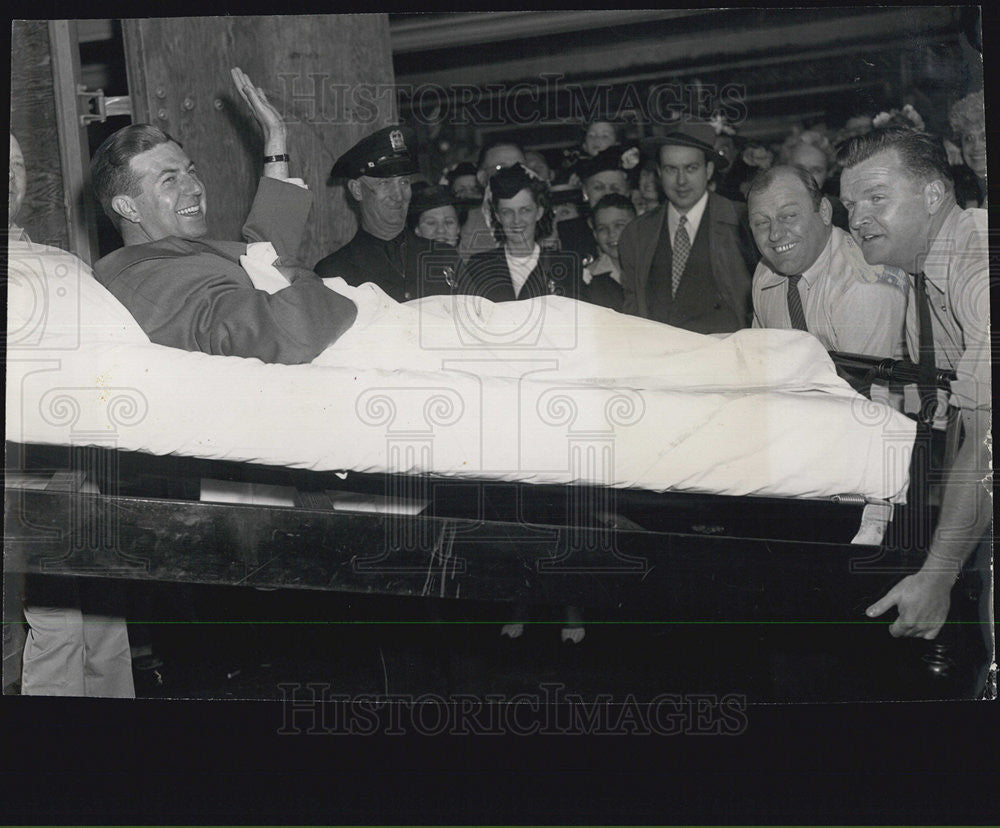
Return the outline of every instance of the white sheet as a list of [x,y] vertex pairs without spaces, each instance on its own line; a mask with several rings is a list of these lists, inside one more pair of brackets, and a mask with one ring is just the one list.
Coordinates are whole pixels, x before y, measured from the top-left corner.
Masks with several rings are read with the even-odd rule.
[[773,496],[818,497],[849,493],[900,502],[905,494],[914,423],[883,405],[867,402],[839,379],[817,339],[796,331],[743,331],[727,337],[701,336],[559,297],[496,305],[479,299],[438,297],[400,306],[372,285],[352,289],[337,279],[327,284],[359,303],[358,323],[310,366],[265,365],[256,360],[211,356],[152,345],[127,313],[71,255],[33,245],[18,251],[11,245],[6,436],[21,442],[102,445],[161,454],[178,454],[323,470],[433,474],[455,477]]

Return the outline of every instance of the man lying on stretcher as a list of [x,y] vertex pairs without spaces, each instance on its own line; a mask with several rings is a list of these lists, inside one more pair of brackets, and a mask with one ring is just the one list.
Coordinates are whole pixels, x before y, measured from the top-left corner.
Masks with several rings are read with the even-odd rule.
[[[700,362],[680,360],[681,373],[668,371],[662,357],[703,349],[704,337],[642,320],[627,319],[567,300],[544,300],[498,306],[473,297],[424,299],[419,316],[420,331],[413,330],[414,311],[395,303],[371,285],[354,288],[337,279],[321,280],[296,260],[313,196],[299,179],[289,179],[285,126],[279,113],[239,68],[232,69],[233,80],[264,132],[264,173],[243,232],[249,244],[207,239],[206,192],[193,164],[178,143],[159,128],[141,123],[120,129],[100,146],[90,166],[97,198],[122,235],[125,246],[96,262],[94,276],[129,310],[153,343],[209,354],[257,358],[271,363],[340,362],[362,355],[367,366],[384,353],[387,364],[398,370],[439,370],[444,352],[473,344],[484,364],[530,342],[534,356],[545,350],[560,352],[559,376],[613,377],[622,381],[620,358],[627,359],[637,378],[655,376],[660,384],[700,388],[727,373],[720,364],[699,378]],[[779,381],[772,365],[761,371],[760,384],[782,384],[800,379],[815,389],[815,372],[787,365]],[[746,388],[748,371],[742,369],[737,383]],[[488,374],[504,370],[499,361]]]
[[[90,166],[98,200],[121,234],[125,246],[98,261],[93,269],[97,279],[129,309],[153,343],[206,353],[259,358],[264,361],[291,364],[309,362],[348,329],[355,320],[356,308],[350,300],[326,288],[318,277],[296,261],[313,198],[302,182],[288,177],[285,125],[277,111],[239,68],[232,69],[233,80],[264,132],[264,171],[243,233],[249,244],[207,239],[205,188],[193,164],[177,141],[154,125],[136,124],[117,131],[100,146]],[[272,294],[256,289],[241,264],[243,257],[260,257],[265,246],[267,264],[275,263],[290,284]]]

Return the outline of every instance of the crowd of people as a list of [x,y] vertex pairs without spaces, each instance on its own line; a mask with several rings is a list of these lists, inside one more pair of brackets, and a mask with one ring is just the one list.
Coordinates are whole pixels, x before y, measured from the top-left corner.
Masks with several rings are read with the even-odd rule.
[[[176,348],[287,363],[308,363],[354,323],[356,309],[351,300],[327,288],[320,279],[337,276],[354,286],[372,282],[399,303],[434,295],[464,294],[503,303],[556,294],[703,334],[725,335],[747,327],[797,328],[815,335],[827,349],[883,357],[903,357],[957,373],[950,398],[930,401],[922,385],[912,414],[930,426],[945,424],[949,407],[959,413],[965,436],[948,472],[939,524],[924,565],[868,610],[874,616],[898,608],[892,634],[934,638],[946,618],[951,586],[989,526],[982,488],[966,483],[989,465],[985,453],[990,403],[985,210],[987,196],[983,92],[961,98],[951,109],[952,136],[930,136],[911,107],[850,123],[838,135],[799,126],[777,147],[744,141],[722,122],[688,118],[636,143],[625,142],[615,122],[599,120],[584,126],[580,148],[558,160],[509,141],[482,146],[476,165],[460,163],[435,184],[418,175],[413,132],[403,125],[388,126],[365,137],[337,159],[331,176],[345,186],[359,223],[351,241],[315,263],[297,259],[314,194],[290,176],[285,124],[262,90],[236,68],[232,78],[264,133],[263,174],[241,243],[207,239],[205,188],[190,157],[170,135],[151,125],[134,124],[117,131],[98,148],[90,168],[97,197],[125,244],[93,265],[94,275],[135,317],[152,342]],[[257,290],[241,262],[249,241],[271,243],[271,264],[287,284],[275,291]],[[24,178],[15,179],[15,139],[11,140],[11,230]]]
[[[372,231],[380,219],[371,211],[375,193],[363,192],[347,167],[360,160],[368,177],[386,177],[390,137],[395,134],[406,155],[416,157],[413,132],[402,126],[386,128],[351,150],[336,164],[333,175],[346,181],[362,227],[349,245],[317,264],[320,276],[341,275],[353,283],[372,280],[399,301],[458,290],[505,302],[553,292],[707,333],[728,332],[760,321],[751,308],[749,285],[764,250],[747,220],[748,197],[755,178],[772,169],[792,167],[807,171],[814,181],[809,194],[831,209],[830,225],[850,235],[848,212],[839,195],[842,166],[836,150],[850,139],[886,127],[925,129],[920,115],[909,105],[890,112],[852,118],[836,131],[820,125],[794,125],[783,139],[769,144],[745,139],[720,117],[702,121],[686,118],[660,134],[636,141],[627,141],[623,124],[597,119],[581,127],[581,145],[556,155],[505,140],[480,147],[477,164],[461,161],[432,183],[410,163],[404,175],[410,190],[380,201],[396,210],[395,219]],[[955,101],[949,113],[950,134],[937,136],[946,155],[956,199],[962,207],[986,207],[985,109],[982,90]],[[656,248],[646,249],[634,266],[622,267],[619,243],[624,232],[627,258],[635,251],[625,228],[634,218],[667,212],[671,242],[676,231],[675,216],[687,215],[685,234],[696,258],[678,267],[690,270],[679,299],[680,271],[669,295],[658,293],[652,308],[646,280]],[[372,235],[396,246],[345,271],[344,256]],[[703,214],[711,216],[706,227],[733,227],[722,246],[707,245],[708,233],[696,234]],[[696,284],[706,273],[715,273],[711,287]],[[639,237],[646,240],[662,236],[658,227]],[[713,271],[704,260],[710,246],[715,257]],[[418,259],[435,264],[418,273]],[[555,256],[561,278],[551,278]],[[688,157],[684,167],[666,159]],[[632,228],[653,227],[644,219]],[[668,251],[659,250],[661,269]]]

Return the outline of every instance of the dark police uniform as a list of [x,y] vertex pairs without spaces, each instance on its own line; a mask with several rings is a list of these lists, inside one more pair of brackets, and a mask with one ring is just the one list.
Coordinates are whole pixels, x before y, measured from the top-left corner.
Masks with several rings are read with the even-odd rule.
[[351,285],[358,286],[367,282],[375,283],[396,301],[402,302],[431,295],[450,294],[459,265],[457,249],[446,244],[433,242],[415,235],[407,228],[391,240],[382,240],[360,228],[349,243],[317,263],[314,269],[320,277],[342,277]]
[[[401,302],[429,295],[450,294],[458,267],[458,255],[456,249],[417,237],[405,227],[394,239],[382,240],[360,227],[349,243],[319,261],[314,269],[321,278],[340,277],[355,287],[368,282],[375,283],[395,300]],[[417,171],[406,143],[413,140],[413,132],[408,127],[396,125],[383,128],[362,139],[338,159],[331,172],[332,179],[354,179],[362,177],[387,178],[409,175]]]

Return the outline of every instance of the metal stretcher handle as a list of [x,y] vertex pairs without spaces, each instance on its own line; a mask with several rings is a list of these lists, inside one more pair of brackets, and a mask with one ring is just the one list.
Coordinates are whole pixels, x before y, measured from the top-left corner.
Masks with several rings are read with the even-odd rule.
[[[908,360],[897,360],[842,352],[830,351],[829,354],[836,366],[848,369],[867,371],[873,379],[906,384],[919,382],[919,366]],[[935,382],[938,387],[946,390],[950,389],[950,383],[957,378],[954,371],[938,369],[935,374]]]

